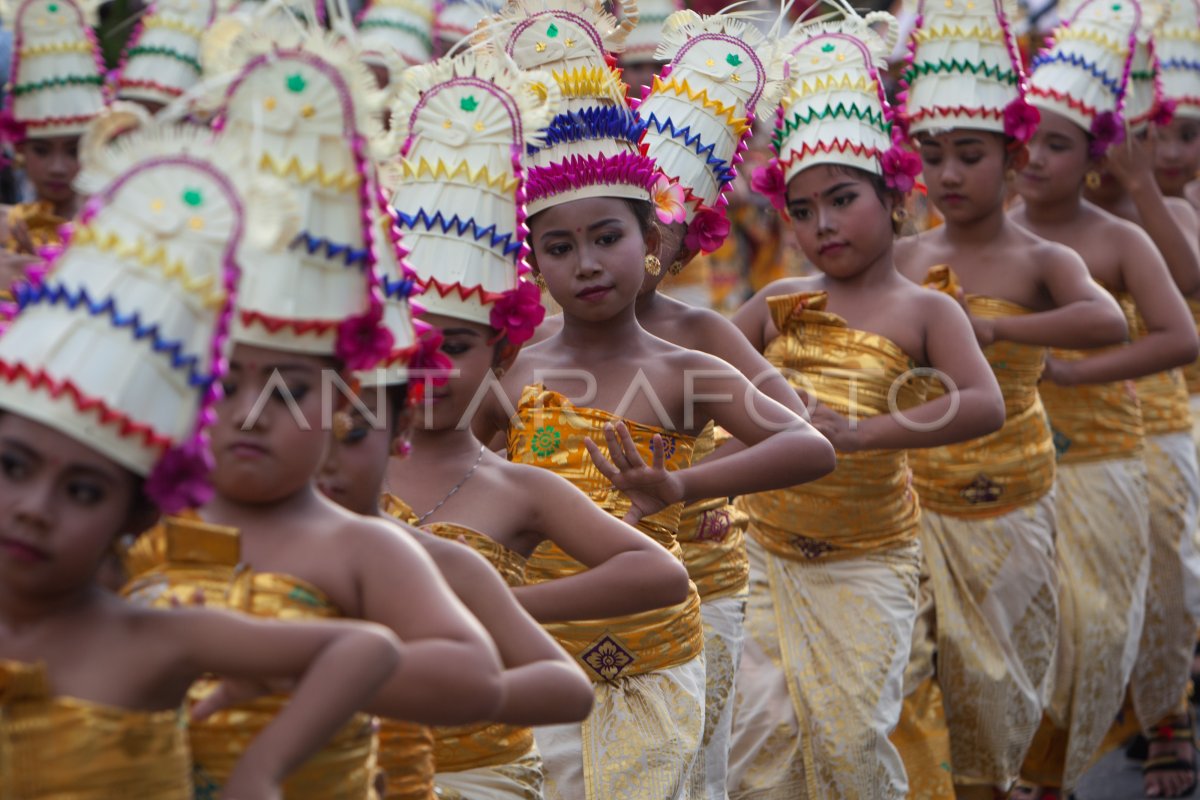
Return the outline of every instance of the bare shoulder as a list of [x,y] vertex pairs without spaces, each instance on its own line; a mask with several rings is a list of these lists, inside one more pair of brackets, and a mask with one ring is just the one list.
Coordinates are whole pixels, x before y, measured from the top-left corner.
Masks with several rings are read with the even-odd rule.
[[1175,197],[1164,198],[1167,207],[1176,220],[1192,229],[1196,228],[1198,224],[1198,218],[1196,210],[1189,201],[1183,198]]
[[1057,268],[1066,266],[1087,268],[1082,259],[1076,251],[1066,245],[1042,238],[1023,228],[1014,226],[1014,236],[1018,238],[1020,248],[1018,252],[1028,263],[1053,268]]
[[791,277],[778,279],[762,289],[758,294],[764,298],[772,297],[809,291],[815,291],[821,289],[821,276],[811,276],[809,277]]
[[495,570],[488,561],[465,544],[453,541],[416,529],[406,526],[406,531],[413,539],[429,556],[457,594],[460,588],[469,586],[490,580],[496,575]]
[[894,247],[894,262],[898,271],[907,278],[919,283],[924,280],[926,270],[933,265],[936,259],[929,251],[934,244],[936,239],[940,237],[940,230],[902,237],[896,241]]

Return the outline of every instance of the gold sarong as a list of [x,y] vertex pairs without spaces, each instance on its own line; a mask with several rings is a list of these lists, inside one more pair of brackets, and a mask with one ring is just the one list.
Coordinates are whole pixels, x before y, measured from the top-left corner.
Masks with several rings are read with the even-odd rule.
[[[546,766],[546,796],[593,800],[688,797],[704,726],[703,627],[698,593],[692,583],[687,599],[672,607],[607,620],[547,624],[546,628],[581,665],[595,684],[596,703],[584,724],[550,726],[535,733]],[[628,512],[629,502],[595,467],[583,443],[589,437],[607,455],[603,426],[618,419],[604,410],[571,406],[564,395],[531,385],[522,392],[517,419],[508,431],[509,460],[553,470],[588,495],[601,508],[620,519]],[[666,469],[675,470],[690,466],[694,442],[693,437],[625,421],[641,456],[649,462],[652,436],[662,436]],[[551,542],[542,542],[526,564],[526,580],[531,583],[569,576],[586,569]],[[682,503],[642,519],[636,527],[683,561],[677,536]]]
[[[1139,378],[1135,383],[1142,410],[1144,429],[1147,436],[1191,431],[1191,418],[1188,400],[1188,386],[1182,369],[1173,369]],[[1137,340],[1144,337],[1147,331],[1145,323],[1129,295],[1119,292],[1118,298],[1126,312],[1132,339]]]
[[0,798],[7,800],[108,800],[115,798],[153,798],[157,800],[192,800],[191,764],[186,739],[186,717],[180,709],[144,713],[104,706],[72,698],[53,696],[45,667],[0,660]]
[[1196,544],[1197,518],[1197,493],[1200,486],[1195,445],[1189,432],[1147,436],[1146,459],[1150,503],[1149,526],[1150,578],[1146,599],[1145,621],[1139,651],[1131,679],[1130,692],[1136,714],[1144,729],[1150,730],[1168,716],[1177,712],[1186,691],[1196,639],[1197,621],[1200,617],[1200,557]]
[[438,800],[543,800],[543,766],[541,757],[536,748],[531,746],[530,750],[523,755],[506,763],[451,772],[439,772],[436,779]]
[[[1200,394],[1200,358],[1182,368],[1183,376],[1189,395],[1194,397]],[[1200,333],[1200,300],[1192,298],[1187,298],[1187,302],[1198,330]]]
[[725,800],[727,793],[727,773],[733,716],[733,696],[736,685],[736,675],[742,652],[747,591],[738,594],[704,601],[701,606],[704,628],[704,653],[706,677],[705,722],[699,759],[693,773],[693,800]]
[[[135,603],[162,608],[170,608],[172,598],[185,605],[192,603],[196,590],[203,590],[205,606],[229,609],[276,619],[331,619],[344,615],[318,587],[288,575],[255,572],[240,564],[239,532],[235,529],[207,524],[194,515],[167,518],[137,539],[124,560],[130,580],[122,593]],[[364,800],[371,795],[376,768],[377,742],[374,717],[358,713],[322,749],[292,774],[284,784],[284,796],[289,800]],[[223,783],[253,739],[273,720],[289,698],[273,695],[217,713],[190,728],[196,798],[218,797]],[[197,701],[215,689],[216,682],[203,679],[192,687],[190,698]]]
[[904,797],[907,790],[904,766],[889,737],[899,718],[914,621],[919,569],[919,544],[913,542],[856,557],[805,562],[776,557],[760,546],[752,528],[747,547],[751,562],[751,599],[747,612],[747,638],[735,696],[734,737],[730,761],[730,800],[860,800]]
[[[32,244],[37,248],[62,244],[61,228],[70,221],[57,215],[53,204],[45,201],[35,201],[10,206],[7,211],[7,223],[9,231],[16,223],[24,223],[29,233]],[[10,234],[3,247],[6,251],[15,253],[21,251],[17,239]]]

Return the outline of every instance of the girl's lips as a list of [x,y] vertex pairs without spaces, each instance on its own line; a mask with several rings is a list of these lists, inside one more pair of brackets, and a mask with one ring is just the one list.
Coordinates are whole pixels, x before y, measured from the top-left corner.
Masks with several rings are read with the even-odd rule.
[[821,255],[836,254],[845,248],[846,244],[842,242],[836,242],[834,243],[829,243],[821,246],[817,252]]
[[32,545],[10,539],[0,539],[0,550],[16,561],[24,563],[37,563],[49,560],[48,553]]
[[228,447],[228,451],[236,457],[240,459],[249,460],[256,460],[264,457],[269,453],[266,448],[259,445],[248,442],[236,442]]
[[612,287],[590,287],[577,293],[576,297],[581,300],[594,302],[602,299],[612,291]]

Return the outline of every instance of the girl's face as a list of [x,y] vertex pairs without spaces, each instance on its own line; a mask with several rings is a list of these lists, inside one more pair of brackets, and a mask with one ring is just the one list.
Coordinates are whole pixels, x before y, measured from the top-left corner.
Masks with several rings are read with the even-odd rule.
[[829,165],[819,165],[803,170],[789,181],[787,189],[787,210],[800,245],[806,256],[819,270],[835,279],[852,278],[868,268],[887,252],[894,238],[891,216],[891,204],[881,199],[868,175],[860,170]]
[[943,133],[918,135],[918,141],[929,198],[947,221],[962,223],[972,222],[1002,207],[1005,194],[1005,174],[1007,167],[1007,152],[1004,137],[996,133],[967,129],[956,129]]
[[137,520],[139,481],[125,468],[71,437],[11,412],[0,415],[0,584],[25,596],[55,597],[81,590],[90,584],[113,542],[123,533],[137,533],[153,520]]
[[329,498],[354,513],[369,515],[375,513],[386,472],[394,434],[387,391],[381,388],[370,388],[361,390],[359,396],[365,407],[371,411],[373,418],[369,418],[353,407],[346,408],[338,414],[349,426],[335,424],[329,439],[329,447],[318,477],[319,488]]
[[535,215],[530,223],[534,264],[546,282],[550,293],[569,317],[598,322],[611,319],[630,307],[639,293],[644,280],[646,254],[657,252],[658,238],[655,228],[650,237],[644,236],[637,220],[628,204],[620,198],[601,197],[576,200],[552,207]]
[[333,360],[238,343],[234,349],[223,384],[226,397],[216,406],[218,421],[211,431],[212,448],[216,463],[212,481],[219,495],[234,502],[253,505],[277,502],[305,488],[316,475],[325,454],[333,409],[323,409],[322,386],[325,371],[333,369]]
[[1157,128],[1157,140],[1155,152],[1155,174],[1161,189],[1167,196],[1183,196],[1185,188],[1189,182],[1195,178],[1200,167],[1200,120],[1176,116],[1169,125]]
[[488,326],[437,314],[424,314],[421,319],[439,330],[443,337],[441,348],[452,364],[452,374],[443,385],[432,385],[427,388],[426,400],[415,407],[416,423],[421,429],[429,431],[452,430],[459,426],[469,426],[470,420],[465,417],[495,365],[496,349],[494,342],[496,331]]
[[1088,136],[1080,127],[1061,115],[1041,109],[1041,122],[1028,147],[1029,163],[1019,172],[1016,184],[1018,192],[1027,202],[1044,203],[1067,199],[1079,195],[1086,174],[1093,166],[1089,153]]
[[59,205],[70,203],[75,195],[72,184],[80,169],[78,154],[80,136],[66,136],[41,139],[29,139],[17,146],[18,152],[23,156],[26,175],[34,188],[38,199]]

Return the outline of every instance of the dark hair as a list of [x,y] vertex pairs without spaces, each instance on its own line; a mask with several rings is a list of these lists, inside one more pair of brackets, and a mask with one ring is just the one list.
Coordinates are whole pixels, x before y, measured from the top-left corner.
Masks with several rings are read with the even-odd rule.
[[648,236],[652,230],[657,228],[657,218],[654,204],[648,200],[641,200],[630,198],[622,198],[635,218],[643,237]]

